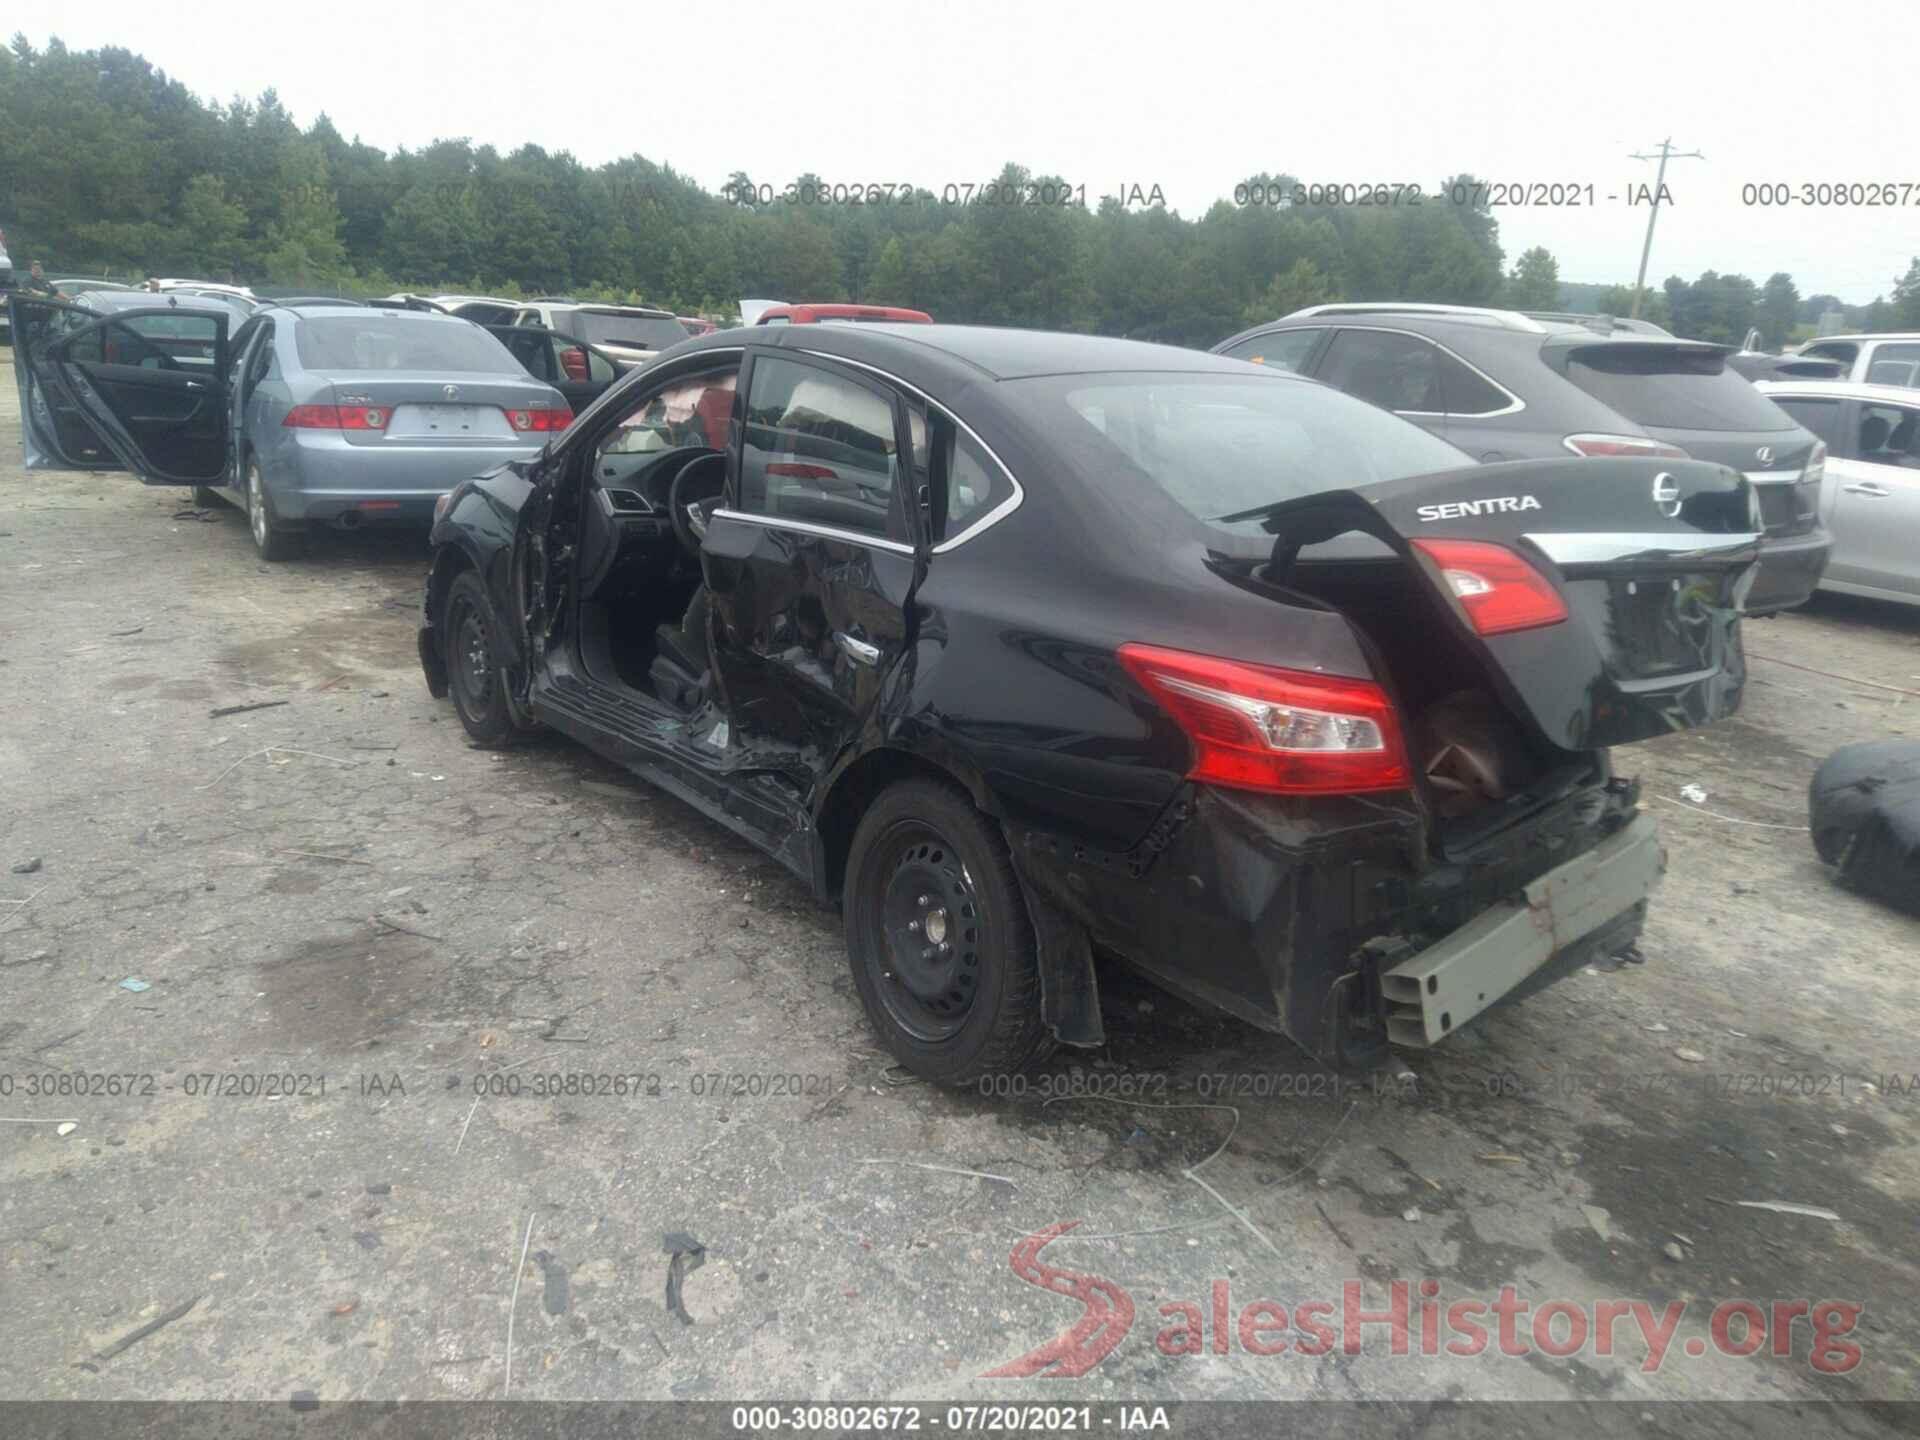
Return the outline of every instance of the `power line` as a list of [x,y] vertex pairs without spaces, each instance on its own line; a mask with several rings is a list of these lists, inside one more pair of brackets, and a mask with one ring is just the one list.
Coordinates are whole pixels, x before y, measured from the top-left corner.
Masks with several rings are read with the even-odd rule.
[[1636,153],[1628,157],[1640,160],[1658,159],[1659,163],[1646,232],[1633,295],[1630,318],[1639,318],[1644,292],[1646,275],[1655,223],[1658,215],[1666,165],[1670,158],[1705,158],[1702,152],[1675,152],[1669,138],[1662,141],[1657,155],[1650,153]]

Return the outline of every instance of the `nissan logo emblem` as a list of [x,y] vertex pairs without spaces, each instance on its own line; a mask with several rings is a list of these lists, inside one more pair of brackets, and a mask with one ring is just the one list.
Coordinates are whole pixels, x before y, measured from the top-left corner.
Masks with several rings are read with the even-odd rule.
[[1652,488],[1652,497],[1659,511],[1668,518],[1677,518],[1682,510],[1681,492],[1677,482],[1670,473],[1662,472],[1655,476]]
[[1773,447],[1768,446],[1760,446],[1756,451],[1756,460],[1762,464],[1768,464],[1772,462],[1774,455]]
[[456,399],[459,393],[459,388],[457,385],[450,384],[443,386],[443,394],[446,399],[451,400]]

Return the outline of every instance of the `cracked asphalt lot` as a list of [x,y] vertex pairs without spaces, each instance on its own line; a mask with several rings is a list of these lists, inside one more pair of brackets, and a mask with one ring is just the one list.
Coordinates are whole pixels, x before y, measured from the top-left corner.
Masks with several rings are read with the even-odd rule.
[[[322,537],[305,559],[270,568],[254,558],[240,514],[112,474],[24,473],[11,371],[0,374],[0,1221],[0,1393],[15,1398],[441,1398],[503,1395],[521,1398],[1316,1398],[1915,1398],[1918,923],[1834,887],[1799,829],[1814,764],[1841,742],[1920,731],[1920,699],[1784,665],[1920,689],[1920,628],[1909,611],[1838,602],[1748,627],[1754,679],[1738,720],[1620,754],[1661,820],[1671,863],[1637,965],[1587,971],[1410,1062],[1419,1086],[1340,1092],[1285,1044],[1103,971],[1110,1042],[995,1098],[901,1082],[871,1038],[846,973],[836,917],[743,843],[566,742],[544,739],[500,755],[470,749],[450,708],[427,697],[412,649],[425,550],[419,538]],[[1349,1280],[1380,1310],[1396,1277],[1457,1298],[1688,1303],[1671,1351],[1652,1374],[1637,1338],[1610,1355],[1392,1355],[1377,1326],[1358,1354],[1258,1356],[1212,1329],[1212,1299],[1339,1302]],[[1010,1268],[1021,1236],[1075,1220],[1040,1258],[1120,1286],[1136,1309],[1130,1331],[1081,1377],[982,1378],[1062,1332],[1083,1309]],[[1813,1368],[1805,1321],[1786,1355],[1688,1354],[1718,1301],[1862,1304],[1845,1374]],[[705,1248],[683,1264],[684,1321],[666,1306],[671,1232]],[[1155,1342],[1186,1301],[1207,1327],[1199,1354]],[[1839,1219],[1740,1207],[1741,1200],[1823,1206]],[[113,1354],[115,1343],[193,1300],[192,1308]],[[1671,798],[1691,782],[1708,792],[1705,810]]]

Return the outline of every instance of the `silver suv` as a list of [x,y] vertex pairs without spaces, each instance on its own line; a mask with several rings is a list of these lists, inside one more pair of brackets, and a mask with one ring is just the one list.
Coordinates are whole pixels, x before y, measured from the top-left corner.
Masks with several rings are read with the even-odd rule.
[[1625,455],[1687,457],[1719,462],[1745,473],[1759,495],[1766,532],[1762,563],[1747,602],[1747,613],[1767,613],[1798,605],[1811,595],[1827,562],[1832,539],[1820,522],[1819,502],[1826,447],[1725,363],[1732,347],[1680,339],[1647,322],[1443,305],[1385,302],[1321,305],[1246,330],[1213,346],[1213,352],[1310,376],[1411,420],[1484,462],[1529,458]]

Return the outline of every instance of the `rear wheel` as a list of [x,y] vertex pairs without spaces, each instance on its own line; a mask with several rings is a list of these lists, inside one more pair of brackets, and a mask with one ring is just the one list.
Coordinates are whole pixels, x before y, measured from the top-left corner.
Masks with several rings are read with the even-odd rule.
[[249,456],[246,471],[246,500],[250,532],[259,555],[270,563],[284,560],[296,554],[301,547],[302,537],[296,532],[288,530],[275,516],[270,495],[266,487],[258,459]]
[[510,744],[518,732],[507,704],[503,666],[505,651],[500,642],[491,609],[478,576],[470,570],[457,575],[449,590],[441,626],[449,688],[462,724],[475,743],[484,748],[499,748]]
[[878,797],[858,826],[848,860],[844,899],[846,934],[853,979],[872,1024],[903,1067],[935,1083],[960,1086],[994,1074],[1019,1072],[1051,1049],[1042,1019],[1036,939],[1004,841],[992,823],[960,792],[938,781],[914,780],[894,784]]

